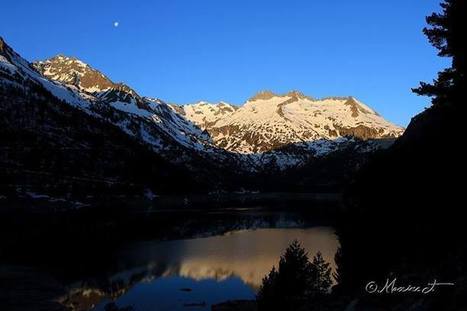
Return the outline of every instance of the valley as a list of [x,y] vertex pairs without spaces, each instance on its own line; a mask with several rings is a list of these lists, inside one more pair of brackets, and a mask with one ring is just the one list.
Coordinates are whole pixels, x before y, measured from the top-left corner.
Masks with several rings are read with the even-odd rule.
[[[62,198],[67,196],[83,198],[83,194],[143,196],[148,193],[161,194],[255,191],[268,192],[282,191],[303,192],[338,192],[348,180],[349,176],[375,152],[388,148],[405,130],[387,121],[376,112],[353,97],[334,97],[315,99],[294,90],[283,95],[262,90],[239,107],[223,102],[216,104],[201,102],[190,104],[174,104],[162,99],[142,96],[126,84],[114,82],[103,73],[76,58],[59,55],[47,60],[29,63],[1,39],[0,80],[2,124],[2,144],[5,151],[0,158],[0,168],[6,182],[1,185],[4,197],[31,197],[28,193]],[[300,176],[299,170],[315,172],[307,176]]]

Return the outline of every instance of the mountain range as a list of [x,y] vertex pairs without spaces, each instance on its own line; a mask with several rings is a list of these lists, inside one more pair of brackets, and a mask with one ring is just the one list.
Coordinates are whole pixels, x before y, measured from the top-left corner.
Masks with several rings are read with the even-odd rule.
[[373,110],[353,97],[335,97],[319,99],[314,99],[296,91],[292,91],[286,94],[278,95],[268,91],[262,91],[251,98],[243,105],[239,107],[222,102],[218,104],[211,104],[204,102],[200,102],[193,105],[184,105],[180,111],[183,116],[208,132],[217,146],[233,152],[246,153],[258,153],[270,151],[294,143],[306,145],[321,140],[333,140],[344,137],[352,137],[365,140],[370,139],[393,138],[398,137],[404,130],[390,123],[385,120]]
[[[266,172],[295,170],[340,154],[345,158],[365,158],[367,154],[388,146],[405,130],[387,121],[372,109],[352,96],[315,99],[294,90],[283,95],[262,90],[239,107],[225,102],[215,103],[201,102],[185,105],[170,103],[160,99],[142,96],[126,84],[114,82],[104,74],[76,58],[59,55],[47,60],[31,63],[25,60],[0,38],[0,91],[4,154],[0,158],[6,176],[13,180],[13,168],[30,171],[75,176],[77,174],[92,180],[112,180],[127,183],[129,177],[136,184],[162,184],[156,177],[161,173],[176,184],[175,171],[187,176],[194,188],[202,184],[220,185],[231,177],[239,189],[243,173],[249,176]],[[49,156],[43,155],[31,163],[27,151],[31,150],[31,141],[43,143],[39,154],[47,149]],[[88,163],[80,170],[70,164],[68,172],[64,171],[67,161],[79,162],[80,157],[101,166],[97,169]],[[150,164],[137,159],[145,153]],[[59,159],[52,163],[57,154],[57,145],[61,146]],[[105,144],[90,143],[107,137]],[[137,173],[128,168],[133,165],[139,166]],[[70,120],[70,113],[77,116]]]

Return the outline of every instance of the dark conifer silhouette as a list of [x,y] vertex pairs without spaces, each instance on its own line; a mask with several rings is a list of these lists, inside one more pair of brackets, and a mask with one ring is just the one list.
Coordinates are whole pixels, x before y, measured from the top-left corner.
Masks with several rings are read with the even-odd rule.
[[433,104],[450,104],[458,102],[454,99],[459,98],[462,86],[465,86],[465,35],[464,31],[465,23],[466,1],[462,0],[445,0],[441,5],[442,9],[442,13],[434,13],[426,19],[429,26],[422,30],[432,45],[439,50],[438,55],[442,57],[452,57],[452,67],[446,69],[438,73],[438,77],[432,84],[421,82],[419,88],[413,89],[414,92],[421,95],[433,96]]
[[331,277],[331,271],[330,264],[326,262],[322,256],[321,252],[318,252],[314,257],[312,263],[312,268],[313,276],[311,280],[311,293],[320,295],[328,293],[329,290],[332,284]]
[[278,270],[274,266],[270,273],[264,279],[261,287],[257,295],[258,310],[296,310],[308,304],[315,299],[327,294],[332,284],[331,277],[331,269],[329,263],[325,262],[320,252],[315,255],[312,262],[310,262],[307,253],[296,239],[287,249],[280,260]]

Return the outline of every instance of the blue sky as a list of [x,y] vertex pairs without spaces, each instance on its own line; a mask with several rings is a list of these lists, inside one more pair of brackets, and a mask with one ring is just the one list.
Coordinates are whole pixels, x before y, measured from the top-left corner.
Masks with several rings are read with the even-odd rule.
[[431,81],[438,71],[448,65],[448,60],[439,58],[422,33],[426,15],[439,10],[439,0],[398,0],[386,1],[364,0],[174,0],[135,1],[109,0],[89,1],[18,0],[3,2],[0,23],[0,34],[16,51],[29,60],[45,59],[60,53],[79,58],[108,75],[113,81],[124,81],[143,95],[157,97],[175,103],[190,103],[198,100],[223,101],[240,104],[259,90],[270,90],[280,93],[295,89],[315,97],[352,95],[369,105],[389,120],[403,126],[407,125],[411,117],[430,104],[428,98],[418,97],[409,90],[421,80]]

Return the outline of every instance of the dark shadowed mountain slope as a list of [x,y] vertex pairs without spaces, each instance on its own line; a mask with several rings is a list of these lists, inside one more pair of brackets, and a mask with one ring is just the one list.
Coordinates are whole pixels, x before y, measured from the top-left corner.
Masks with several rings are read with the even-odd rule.
[[[45,193],[61,198],[71,195],[101,195],[107,193],[115,193],[142,194],[146,191],[169,193],[199,191],[203,188],[202,173],[194,174],[184,167],[174,164],[155,153],[151,145],[136,139],[108,120],[123,120],[129,131],[142,132],[143,128],[152,129],[119,111],[96,103],[95,106],[83,99],[77,91],[44,79],[25,61],[0,39],[0,149],[0,188],[2,193],[24,195],[33,197]],[[162,142],[170,142],[170,137],[155,128],[151,134]],[[174,144],[173,155],[184,148]],[[193,162],[202,161],[193,158]],[[185,154],[180,151],[179,156]]]
[[194,189],[195,185],[192,175],[165,160],[145,146],[137,142],[113,125],[106,123],[64,103],[35,83],[29,81],[23,83],[18,87],[0,85],[0,143],[2,151],[0,157],[1,186],[3,191],[25,193],[43,193],[56,194],[60,197],[79,192],[96,195],[105,192],[137,193],[141,195],[146,187],[157,193],[161,191],[166,192],[189,191]]
[[[432,107],[414,118],[403,135],[391,148],[376,155],[361,169],[346,196],[349,207],[338,228],[342,251],[339,263],[340,286],[346,295],[355,295],[360,298],[359,306],[372,310],[384,307],[388,310],[461,310],[460,306],[466,306],[465,296],[467,269],[466,265],[467,259],[465,216],[465,191],[464,180],[466,175],[465,150],[461,145],[464,139],[462,120],[466,110],[458,104]],[[435,280],[439,282],[454,282],[455,286],[438,289],[435,294],[426,296],[408,295],[395,299],[389,295],[378,299],[365,295],[365,285],[372,280],[384,285],[386,278],[395,278],[402,284],[426,284]]]
[[464,129],[466,112],[465,99],[465,45],[459,43],[463,41],[466,18],[465,1],[449,0],[442,3],[443,14],[432,14],[427,20],[432,27],[424,30],[433,44],[441,51],[440,55],[453,57],[452,67],[440,72],[433,85],[422,83],[422,88],[415,90],[421,94],[433,96],[433,106],[413,118],[405,133],[387,150],[379,153],[360,172],[348,192],[349,210],[340,227],[342,250],[340,272],[342,285],[347,291],[361,294],[366,283],[371,280],[384,281],[388,277],[397,277],[401,284],[422,284],[434,281],[456,283],[452,287],[440,289],[434,294],[422,298],[408,295],[405,299],[380,299],[379,306],[389,310],[464,310],[467,306],[464,294],[467,288],[467,257],[465,215],[465,196],[466,154]]

